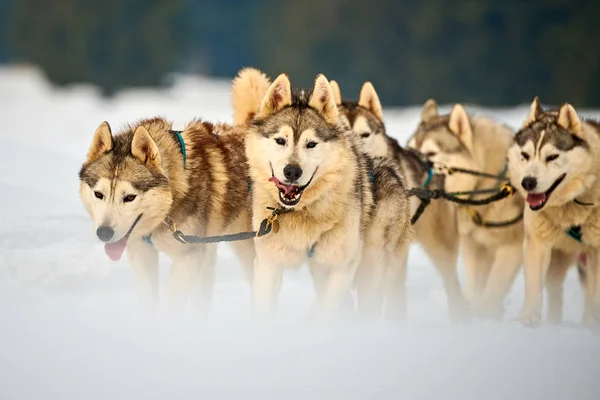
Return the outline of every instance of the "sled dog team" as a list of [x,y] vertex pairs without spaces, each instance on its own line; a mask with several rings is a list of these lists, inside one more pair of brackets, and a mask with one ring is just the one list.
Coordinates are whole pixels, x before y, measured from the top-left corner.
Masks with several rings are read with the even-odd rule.
[[[134,272],[136,291],[146,310],[156,310],[160,305],[177,312],[189,306],[207,312],[211,305],[218,241],[231,241],[252,289],[252,315],[265,320],[275,313],[284,269],[308,263],[316,294],[310,317],[326,321],[342,312],[353,312],[360,318],[375,318],[381,315],[398,320],[406,317],[405,287],[408,251],[417,242],[425,251],[443,280],[451,320],[460,321],[475,317],[502,319],[504,312],[503,301],[522,265],[525,273],[525,300],[518,320],[529,326],[540,325],[544,287],[548,295],[548,322],[561,323],[563,284],[568,268],[577,264],[585,297],[584,324],[600,326],[600,123],[581,118],[569,103],[554,110],[544,110],[536,97],[518,133],[487,117],[469,115],[459,103],[446,115],[440,114],[433,99],[425,103],[419,123],[405,148],[387,134],[380,100],[371,82],[364,83],[357,101],[343,101],[338,83],[318,74],[311,89],[293,88],[289,76],[282,74],[272,81],[255,68],[244,68],[232,84],[233,124],[193,120],[181,131],[174,130],[170,121],[157,117],[135,121],[114,133],[106,121],[97,128],[80,174],[80,196],[94,223],[94,231],[112,260],[119,260],[125,250]],[[411,187],[445,191],[470,200],[483,199],[509,181],[517,191],[511,197],[481,205],[461,204],[434,198],[413,225],[411,221],[422,201],[410,193]],[[158,257],[160,251],[172,258],[170,275],[159,301]],[[459,283],[457,268],[459,250],[465,273],[464,287]]]

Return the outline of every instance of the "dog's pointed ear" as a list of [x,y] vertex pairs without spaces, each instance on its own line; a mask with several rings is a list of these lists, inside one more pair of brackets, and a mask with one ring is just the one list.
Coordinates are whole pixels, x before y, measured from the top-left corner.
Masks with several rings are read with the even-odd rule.
[[413,135],[409,140],[405,146],[413,149],[417,149],[417,145],[416,136]]
[[448,126],[451,132],[453,132],[469,150],[472,146],[472,130],[469,118],[464,108],[461,104],[455,104],[451,112]]
[[335,80],[331,80],[329,83],[333,91],[335,104],[337,105],[341,105],[342,101],[341,91],[340,88],[338,84]]
[[98,159],[102,155],[112,150],[113,146],[112,134],[110,126],[108,122],[104,121],[99,126],[96,131],[92,140],[92,143],[88,151],[86,164],[88,164]]
[[155,142],[150,135],[147,129],[143,126],[138,126],[134,132],[132,141],[131,150],[132,155],[148,166],[160,170],[161,168],[161,160],[159,150]]
[[376,92],[374,87],[371,82],[368,81],[363,84],[359,97],[359,101],[358,104],[372,112],[375,115],[383,122],[383,116],[382,107],[378,96]]
[[277,77],[269,87],[261,103],[257,117],[262,118],[269,116],[279,111],[285,107],[291,105],[292,101],[291,83],[288,77],[284,72]]
[[523,128],[529,125],[533,122],[536,121],[543,112],[540,102],[540,101],[538,96],[536,96],[533,101],[530,107],[530,111],[525,121],[522,126]]
[[428,99],[424,104],[421,115],[421,118],[422,122],[427,122],[436,117],[439,115],[436,101],[433,99]]
[[322,117],[329,123],[334,124],[338,124],[339,112],[335,102],[333,91],[327,79],[323,74],[319,74],[315,80],[312,94],[309,101],[309,106],[317,110]]
[[565,129],[576,136],[582,137],[582,133],[583,135],[581,122],[574,108],[570,104],[566,103],[559,108],[558,124]]

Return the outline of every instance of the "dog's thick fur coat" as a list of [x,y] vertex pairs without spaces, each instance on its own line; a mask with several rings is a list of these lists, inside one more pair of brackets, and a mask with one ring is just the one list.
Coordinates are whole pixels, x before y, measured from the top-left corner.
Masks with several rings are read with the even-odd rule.
[[[544,282],[548,293],[548,320],[553,323],[559,323],[562,319],[562,303],[563,283],[568,269],[580,252],[585,252],[587,260],[584,264],[587,268],[584,275],[585,308],[584,323],[597,327],[600,322],[600,276],[599,272],[600,231],[600,124],[595,121],[580,119],[572,105],[564,104],[556,110],[543,111],[537,96],[531,106],[530,112],[521,129],[517,132],[509,157],[512,181],[526,199],[525,217],[524,269],[525,273],[525,299],[519,318],[522,323],[529,326],[538,326],[541,322]],[[574,237],[578,232],[581,236],[579,241]]]
[[[356,278],[359,311],[365,315],[379,312],[386,294],[388,314],[400,317],[405,313],[404,285],[407,250],[412,237],[408,199],[401,173],[396,163],[383,158],[374,159],[361,152],[358,139],[340,117],[329,82],[322,74],[317,77],[312,90],[292,90],[288,77],[282,74],[270,85],[254,118],[250,123],[246,141],[246,152],[253,184],[253,219],[255,227],[271,213],[266,207],[282,206],[294,210],[282,215],[279,232],[256,239],[256,254],[253,291],[253,310],[256,317],[267,317],[275,310],[284,267],[295,267],[308,260],[317,295],[313,318],[329,316],[338,311]],[[257,77],[257,73],[242,71],[236,84],[243,85],[245,77]],[[360,264],[363,272],[354,276]],[[247,104],[240,99],[237,104]]]
[[[405,149],[393,138],[387,134],[380,100],[371,82],[364,82],[358,101],[343,100],[339,86],[336,81],[331,81],[337,105],[342,115],[361,139],[367,153],[373,157],[384,156],[395,159],[399,164],[408,188],[420,187],[426,184],[429,189],[444,188],[444,175],[429,176],[430,171],[423,161],[424,156],[414,149]],[[457,228],[455,207],[446,201],[432,201],[414,226],[416,240],[422,247],[440,274],[446,291],[449,309],[451,319],[463,320],[467,315],[464,298],[462,294],[457,272],[457,264],[459,239]],[[415,213],[420,203],[417,197],[411,197],[411,216]]]
[[[499,318],[504,314],[503,299],[509,290],[522,264],[523,222],[519,221],[509,226],[498,228],[489,228],[477,226],[471,213],[476,210],[484,221],[502,222],[514,219],[523,213],[523,200],[518,194],[510,198],[486,205],[474,207],[457,206],[457,216],[462,258],[465,270],[465,294],[473,306],[475,314],[484,317]],[[415,133],[409,142],[409,146],[416,148],[433,161],[451,167],[458,167],[497,175],[506,170],[506,157],[513,138],[513,133],[509,128],[486,117],[470,117],[460,104],[456,104],[448,115],[439,115],[435,100],[428,100],[424,106],[420,123]],[[459,173],[446,176],[445,189],[450,192],[469,191],[498,187],[500,182],[477,176]],[[471,195],[472,198],[480,198],[488,195]]]
[[[135,273],[135,284],[141,300],[147,309],[155,310],[159,302],[158,261],[159,251],[166,253],[173,261],[171,272],[164,294],[168,310],[183,310],[191,299],[192,304],[203,311],[209,311],[215,271],[216,244],[182,244],[175,240],[165,221],[170,218],[182,232],[188,235],[211,236],[251,230],[251,201],[249,193],[248,172],[244,148],[246,128],[193,120],[178,134],[170,130],[173,124],[162,118],[144,119],[127,127],[114,136],[107,121],[101,124],[94,135],[87,158],[80,171],[80,196],[94,222],[94,228],[110,256],[117,260],[126,247],[130,261]],[[252,241],[233,243],[250,280],[254,250]]]

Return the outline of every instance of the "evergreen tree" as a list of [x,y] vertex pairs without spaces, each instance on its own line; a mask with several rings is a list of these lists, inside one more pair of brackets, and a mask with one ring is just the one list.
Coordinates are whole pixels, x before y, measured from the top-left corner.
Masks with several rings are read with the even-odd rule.
[[100,86],[108,93],[128,86],[149,85],[159,85],[164,74],[177,68],[183,50],[181,44],[173,40],[172,33],[181,15],[181,0],[55,0],[51,2],[44,0],[19,0],[13,9],[11,31],[11,41],[18,58],[40,65],[53,83],[60,84],[75,82],[91,82]]

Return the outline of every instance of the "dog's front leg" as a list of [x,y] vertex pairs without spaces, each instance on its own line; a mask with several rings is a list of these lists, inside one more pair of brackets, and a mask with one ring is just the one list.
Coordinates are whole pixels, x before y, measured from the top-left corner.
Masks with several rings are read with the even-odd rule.
[[584,293],[585,297],[584,316],[584,325],[597,330],[600,325],[600,249],[595,249],[587,252],[585,287]]
[[547,319],[550,324],[559,324],[562,322],[563,310],[563,302],[564,282],[569,269],[572,265],[575,257],[574,254],[555,250],[552,252],[551,259],[545,281],[547,293],[548,307],[548,314]]
[[[354,281],[356,285],[357,295],[357,312],[360,317],[364,319],[372,319],[380,316],[382,310],[384,297],[384,276],[387,271],[385,269],[385,252],[382,246],[369,245],[364,249],[358,269],[355,275]],[[316,268],[324,269],[321,265],[310,268],[318,269]],[[325,294],[326,285],[322,293]]]
[[259,320],[267,320],[271,318],[276,308],[279,294],[281,289],[283,270],[283,266],[279,257],[274,254],[271,255],[257,243],[257,252],[254,263],[253,279],[252,284],[252,314],[254,319]]
[[320,262],[316,260],[310,262],[310,269],[320,271],[322,292],[322,296],[318,296],[311,312],[310,318],[314,321],[322,321],[332,317],[337,313],[342,311],[342,306],[345,305],[345,301],[349,296],[354,276],[360,261],[360,256],[348,262],[348,263],[333,265],[327,262]]
[[311,313],[310,318],[314,320],[323,320],[332,316],[340,311],[345,300],[349,297],[352,284],[363,254],[364,243],[360,231],[360,219],[347,214],[347,218],[331,230],[323,234],[314,248],[314,252],[310,262],[310,268],[314,276],[320,276],[320,282],[315,282],[320,289],[321,295],[317,297],[316,302]]
[[127,248],[127,254],[134,272],[134,281],[138,299],[146,312],[154,313],[157,310],[159,296],[158,261],[159,252],[140,238],[133,238],[128,241]]
[[164,294],[166,308],[171,312],[180,312],[185,310],[193,290],[195,288],[201,272],[202,267],[205,265],[207,257],[205,245],[180,245],[183,246],[188,246],[188,248],[183,249],[174,257],[170,273]]
[[495,253],[493,262],[490,273],[487,279],[481,300],[476,305],[475,309],[478,316],[485,318],[502,319],[504,312],[503,300],[510,289],[519,270],[522,264],[523,254],[522,242],[518,242],[520,243],[501,246],[498,247]]
[[405,320],[407,315],[406,288],[407,268],[410,243],[404,243],[397,246],[396,251],[387,255],[386,280],[387,285],[386,292],[387,301],[386,304],[386,318],[391,320],[400,322]]
[[480,300],[483,294],[486,280],[492,263],[492,259],[489,255],[485,248],[478,243],[471,237],[465,235],[461,237],[461,245],[460,249],[465,275],[465,281],[464,290],[466,299],[473,305],[477,304]]
[[217,244],[206,244],[204,246],[205,254],[197,261],[201,264],[197,271],[197,276],[193,282],[193,286],[191,290],[190,309],[198,314],[202,317],[207,317],[211,311],[213,297],[215,278],[215,274],[217,254]]
[[[341,310],[342,306],[349,295],[362,255],[363,245],[358,235],[354,238],[346,236],[340,236],[333,234],[324,236],[315,248],[314,256],[310,260],[310,269],[314,272],[312,277],[319,276],[321,282],[315,282],[320,289],[321,294],[317,298],[311,314],[310,318],[317,321],[329,318]],[[345,243],[340,243],[339,239],[345,239]]]
[[525,298],[523,307],[518,318],[522,324],[531,327],[536,327],[540,325],[541,321],[541,313],[543,302],[543,291],[545,278],[551,258],[552,248],[545,244],[526,235],[524,242],[524,263],[525,285]]

